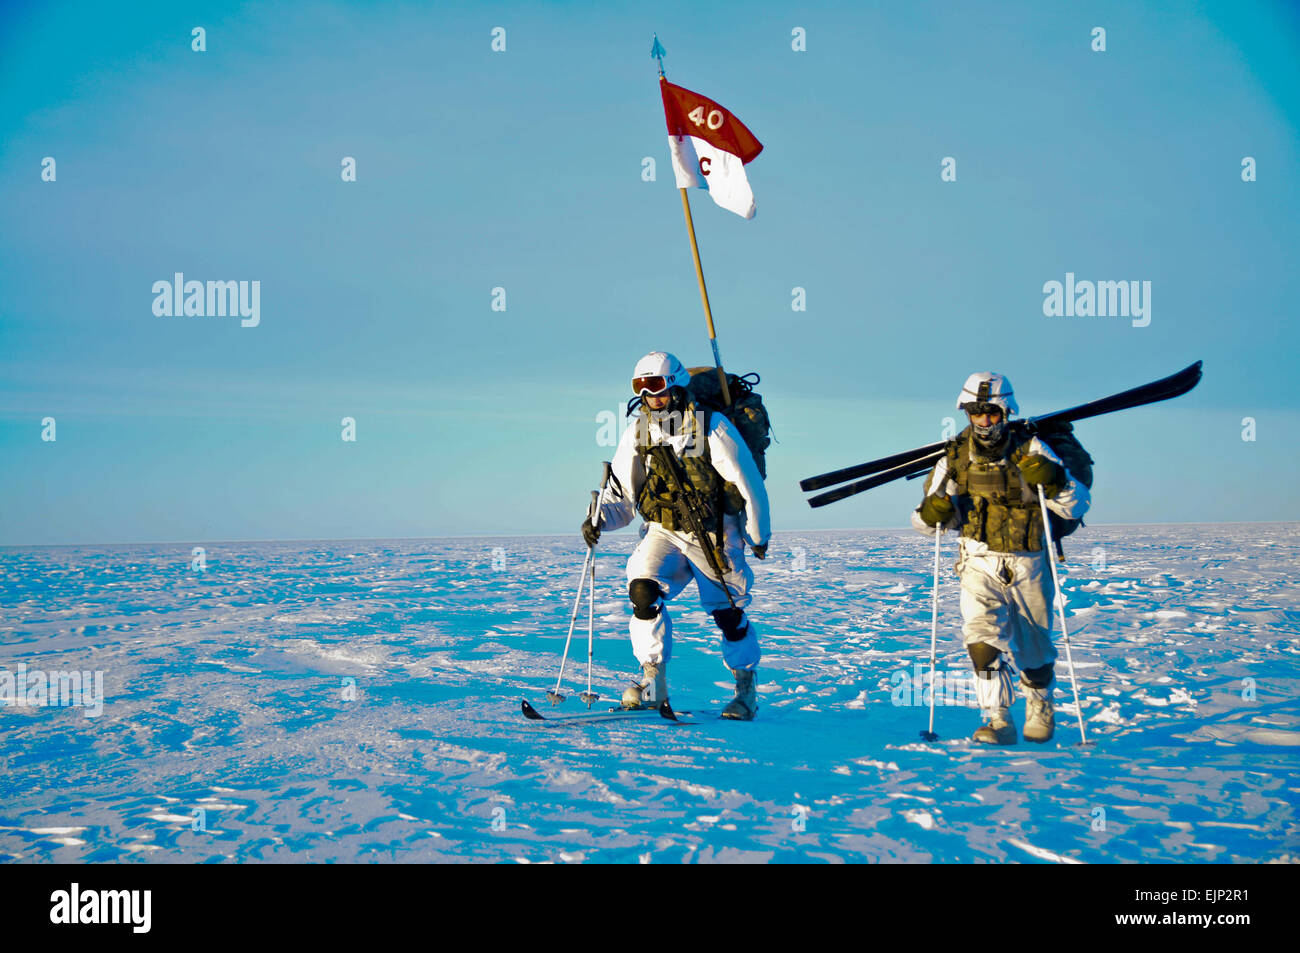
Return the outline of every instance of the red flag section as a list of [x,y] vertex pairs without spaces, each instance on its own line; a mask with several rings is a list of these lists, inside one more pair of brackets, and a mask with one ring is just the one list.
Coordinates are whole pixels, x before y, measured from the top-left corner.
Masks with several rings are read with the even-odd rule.
[[661,77],[661,90],[669,135],[675,137],[689,136],[701,139],[718,149],[739,157],[744,164],[758,156],[763,147],[745,125],[737,118],[711,99],[671,83]]

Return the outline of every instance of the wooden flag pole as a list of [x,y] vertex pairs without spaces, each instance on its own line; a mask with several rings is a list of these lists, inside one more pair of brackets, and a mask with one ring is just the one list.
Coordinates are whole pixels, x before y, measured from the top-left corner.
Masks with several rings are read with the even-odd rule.
[[725,407],[730,407],[731,401],[725,373],[720,356],[713,319],[703,272],[686,188],[680,190],[695,268],[702,299],[710,341]]
[[[698,282],[705,314],[709,336],[725,408],[731,406],[731,398],[717,343],[716,334],[700,258],[687,192],[684,187],[680,191],[691,247]],[[661,82],[667,82],[663,67],[663,58],[666,53],[659,41],[656,32],[650,57],[658,60]]]

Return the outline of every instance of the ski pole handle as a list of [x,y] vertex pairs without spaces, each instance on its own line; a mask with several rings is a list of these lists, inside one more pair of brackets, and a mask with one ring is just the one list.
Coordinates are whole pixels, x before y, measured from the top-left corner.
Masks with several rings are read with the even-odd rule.
[[602,497],[612,478],[612,463],[604,460],[603,465],[601,485],[599,491],[592,491],[591,518],[592,526],[599,529],[600,523],[600,506]]

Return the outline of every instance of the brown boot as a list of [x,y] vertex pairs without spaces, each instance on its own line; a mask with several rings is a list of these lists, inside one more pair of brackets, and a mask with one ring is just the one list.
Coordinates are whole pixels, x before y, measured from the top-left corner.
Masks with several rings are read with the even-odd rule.
[[642,680],[633,682],[622,695],[622,707],[626,709],[657,708],[661,702],[667,699],[666,672],[666,662],[649,662],[642,665]]
[[1016,727],[1010,716],[1009,707],[1013,700],[1011,675],[1008,669],[999,664],[996,668],[976,672],[975,684],[977,701],[987,722],[971,736],[974,741],[987,744],[1014,745],[1018,740]]
[[1054,737],[1054,718],[1053,689],[1051,684],[1044,688],[1036,688],[1027,684],[1022,678],[1021,684],[1026,698],[1026,721],[1023,734],[1026,741],[1045,743]]
[[757,711],[756,672],[752,670],[732,670],[736,681],[736,695],[722,710],[720,717],[737,720],[753,720]]
[[1006,745],[1013,745],[1017,743],[1017,729],[1010,716],[1009,710],[1005,708],[998,708],[985,711],[987,723],[976,730],[972,737],[974,741],[987,744]]

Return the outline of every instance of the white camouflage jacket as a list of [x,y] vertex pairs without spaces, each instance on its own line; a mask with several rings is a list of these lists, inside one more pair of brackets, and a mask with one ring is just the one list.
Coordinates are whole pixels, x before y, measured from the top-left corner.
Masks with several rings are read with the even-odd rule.
[[[764,483],[751,453],[735,426],[722,413],[712,412],[707,437],[710,462],[720,477],[736,486],[745,502],[745,509],[738,515],[743,536],[751,546],[768,544],[770,536],[769,503]],[[623,492],[612,481],[601,500],[602,527],[608,531],[628,526],[637,516],[636,501],[647,475],[637,449],[639,426],[633,425],[624,432],[612,462],[612,472]],[[682,457],[695,451],[692,432],[671,436],[659,426],[654,414],[648,416],[649,439],[652,445],[668,444]]]

